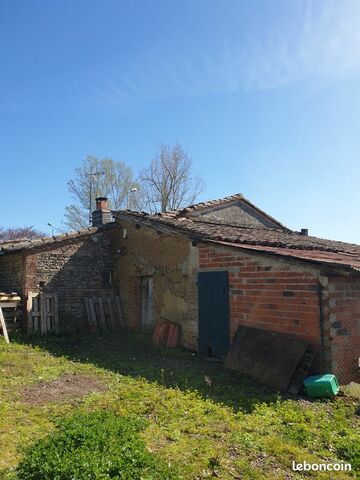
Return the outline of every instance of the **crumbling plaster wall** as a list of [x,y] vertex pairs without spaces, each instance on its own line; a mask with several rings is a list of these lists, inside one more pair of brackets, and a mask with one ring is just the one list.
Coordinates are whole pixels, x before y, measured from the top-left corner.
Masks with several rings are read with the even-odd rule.
[[165,319],[179,323],[182,327],[182,344],[189,348],[197,348],[197,248],[186,238],[156,231],[155,229],[142,226],[137,227],[129,222],[119,221],[123,228],[118,232],[114,247],[117,258],[115,266],[119,292],[124,309],[125,321],[129,326],[141,327],[141,276],[153,276],[153,296],[154,318],[155,323],[160,322]]

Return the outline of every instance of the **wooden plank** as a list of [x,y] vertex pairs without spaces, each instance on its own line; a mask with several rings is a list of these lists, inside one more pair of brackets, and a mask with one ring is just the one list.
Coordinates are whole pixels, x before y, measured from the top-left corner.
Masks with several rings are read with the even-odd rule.
[[91,327],[96,328],[97,324],[95,308],[93,298],[89,298],[89,302],[91,317]]
[[28,293],[26,305],[26,330],[27,334],[29,334],[34,330],[33,326],[32,315],[32,303],[33,305],[32,297],[32,293],[30,290]]
[[108,307],[110,318],[110,328],[113,329],[114,329],[116,325],[115,322],[115,318],[113,309],[112,305],[112,301],[110,297],[106,297],[106,299]]
[[0,301],[0,307],[3,308],[14,308],[18,306],[19,302],[15,301],[11,301],[5,302]]
[[101,328],[106,329],[106,322],[104,306],[103,299],[102,297],[98,297],[99,312],[100,324]]
[[47,332],[47,328],[46,309],[46,299],[45,295],[41,293],[39,296],[40,300],[40,333],[42,334],[46,334]]
[[91,313],[90,309],[89,298],[85,297],[84,300],[85,307],[88,323],[90,327],[92,323]]
[[0,302],[5,301],[21,301],[21,297],[20,296],[4,295],[0,295]]
[[5,320],[3,314],[1,306],[0,308],[0,323],[3,333],[5,340],[6,343],[10,343],[7,331]]
[[44,308],[45,320],[46,328],[46,332],[50,332],[52,331],[51,312],[51,294],[45,294],[47,293],[43,294]]
[[121,306],[120,297],[118,296],[115,297],[115,302],[118,316],[119,320],[119,324],[122,326],[124,326],[124,322],[122,310]]
[[58,298],[56,294],[54,292],[54,305],[53,303],[54,311],[54,329],[56,334],[58,334],[60,329],[59,328],[59,321],[58,302]]

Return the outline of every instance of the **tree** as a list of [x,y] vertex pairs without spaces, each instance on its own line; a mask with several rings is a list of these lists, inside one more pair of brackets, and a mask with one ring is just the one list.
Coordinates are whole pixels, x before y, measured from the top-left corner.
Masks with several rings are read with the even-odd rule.
[[74,203],[66,207],[65,212],[65,226],[71,229],[80,229],[89,226],[89,216],[95,207],[95,197],[104,196],[108,197],[111,208],[115,210],[123,208],[134,208],[136,202],[136,196],[137,192],[130,192],[134,188],[138,189],[138,185],[134,180],[132,170],[123,162],[116,162],[110,158],[98,158],[92,155],[88,155],[83,162],[81,166],[76,168],[74,178],[68,182],[68,189],[74,201]]
[[184,150],[180,144],[176,143],[173,147],[166,145],[161,145],[158,152],[152,161],[149,167],[145,168],[140,174],[141,190],[141,196],[146,208],[150,213],[161,212],[177,209],[183,206],[193,204],[198,196],[203,191],[205,184],[202,178],[193,175],[192,170],[192,160]]
[[31,240],[42,237],[46,237],[47,234],[37,230],[32,227],[34,226],[26,226],[22,227],[0,227],[0,242],[4,242],[18,240]]

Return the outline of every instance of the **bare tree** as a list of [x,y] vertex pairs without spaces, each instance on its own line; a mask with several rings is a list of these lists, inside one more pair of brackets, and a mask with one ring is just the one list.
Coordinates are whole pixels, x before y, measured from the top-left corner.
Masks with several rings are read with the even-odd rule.
[[203,190],[205,185],[203,179],[198,176],[194,176],[192,172],[192,161],[189,155],[185,151],[180,144],[176,143],[173,147],[166,145],[161,145],[158,152],[149,166],[142,171],[140,175],[141,191],[140,189],[141,197],[147,211],[151,213],[158,212],[164,212],[192,204]]
[[74,203],[66,207],[65,212],[65,219],[64,223],[67,228],[74,229],[80,229],[88,226],[91,213],[95,205],[95,198],[99,196],[108,196],[111,208],[115,210],[123,208],[135,208],[136,198],[138,187],[137,183],[133,177],[132,169],[123,162],[116,162],[110,158],[98,158],[92,155],[88,155],[83,162],[81,166],[75,169],[75,177],[68,182],[68,189],[72,196]]
[[14,241],[19,240],[26,240],[24,239],[30,240],[42,237],[46,237],[48,235],[45,233],[37,230],[32,227],[34,226],[25,226],[23,227],[0,227],[0,242]]

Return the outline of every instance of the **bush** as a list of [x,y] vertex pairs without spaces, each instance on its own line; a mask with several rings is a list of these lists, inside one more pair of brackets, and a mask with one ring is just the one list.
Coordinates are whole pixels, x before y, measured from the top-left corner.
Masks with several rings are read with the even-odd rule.
[[56,430],[45,438],[40,440],[31,448],[27,450],[24,458],[17,468],[17,475],[20,480],[99,480],[111,479],[132,480],[177,480],[176,474],[156,456],[148,451],[138,433],[145,428],[145,423],[138,419],[124,418],[108,412],[98,412],[89,414],[78,414],[61,422]]

